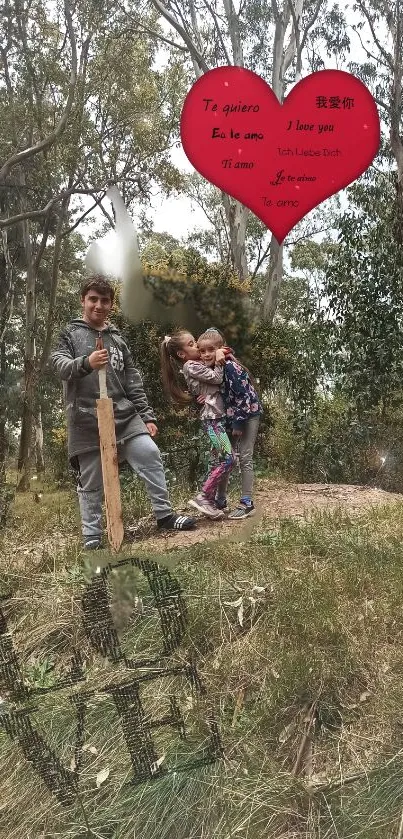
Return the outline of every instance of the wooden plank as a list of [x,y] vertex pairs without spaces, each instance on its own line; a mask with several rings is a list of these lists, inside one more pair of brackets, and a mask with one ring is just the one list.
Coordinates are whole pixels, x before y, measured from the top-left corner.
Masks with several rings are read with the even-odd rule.
[[108,398],[107,390],[106,377],[106,366],[104,367],[99,369],[99,381],[100,399],[104,399]]
[[[107,386],[107,367],[106,363],[103,367],[99,368],[98,373],[100,399],[108,399]],[[100,332],[96,341],[96,350],[100,350],[104,349],[104,345],[103,340],[102,333]]]
[[[107,392],[106,365],[98,370],[100,398],[97,402],[97,412],[101,459],[106,513],[108,540],[113,552],[118,552],[123,541],[124,531],[122,515],[120,486],[116,440],[115,425],[112,400],[108,398]],[[103,349],[104,347],[102,335],[100,331],[96,343],[96,349]]]
[[123,541],[124,532],[121,503],[121,498],[114,417],[112,400],[108,398],[101,398],[96,401],[99,433],[104,492],[106,512],[108,540],[113,552],[118,552]]

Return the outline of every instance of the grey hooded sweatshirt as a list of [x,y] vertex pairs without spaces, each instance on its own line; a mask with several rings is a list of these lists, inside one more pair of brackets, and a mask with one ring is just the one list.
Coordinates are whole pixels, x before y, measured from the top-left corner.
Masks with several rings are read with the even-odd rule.
[[[88,361],[89,356],[96,348],[96,340],[100,333],[81,319],[75,319],[60,335],[58,344],[50,359],[53,368],[62,381],[67,416],[68,452],[70,459],[85,452],[99,450],[99,438],[96,408],[96,400],[100,398],[98,370],[92,370]],[[135,367],[128,347],[117,329],[109,323],[101,331],[104,347],[109,352],[109,361],[107,365],[107,392],[113,403],[115,422],[116,438],[118,443],[141,434],[148,433],[145,423],[156,422],[153,412],[148,402],[140,375]]]

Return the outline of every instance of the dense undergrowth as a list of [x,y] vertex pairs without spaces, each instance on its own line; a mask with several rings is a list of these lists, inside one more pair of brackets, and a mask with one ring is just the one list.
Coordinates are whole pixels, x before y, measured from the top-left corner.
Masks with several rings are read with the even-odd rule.
[[[45,494],[40,504],[19,496],[1,546],[0,582],[6,618],[30,689],[51,687],[69,661],[73,645],[81,650],[87,680],[74,688],[35,696],[32,724],[45,737],[69,771],[74,770],[76,719],[69,697],[72,692],[92,691],[86,716],[77,796],[69,806],[62,806],[47,789],[15,743],[0,732],[0,835],[6,839],[45,839],[91,837],[106,839],[311,839],[397,839],[403,804],[403,690],[402,521],[400,504],[370,510],[351,518],[346,510],[317,515],[307,521],[263,521],[247,542],[230,544],[217,540],[155,555],[143,544],[125,545],[123,555],[151,559],[166,567],[180,584],[188,611],[186,635],[167,661],[172,665],[195,659],[207,695],[198,697],[187,680],[173,674],[146,684],[142,696],[153,719],[165,717],[173,693],[184,717],[189,738],[182,743],[172,725],[154,729],[156,748],[162,764],[179,770],[138,786],[127,785],[134,772],[111,696],[101,694],[104,685],[128,679],[122,663],[113,664],[93,651],[83,630],[80,598],[96,566],[111,561],[106,551],[93,556],[82,555],[73,494]],[[111,607],[125,654],[138,658],[161,647],[160,628],[147,584],[138,570],[126,566],[111,579]],[[207,741],[206,708],[215,710],[225,755],[209,766],[179,771],[180,764],[197,754]],[[143,499],[132,489],[124,502],[144,513]]]

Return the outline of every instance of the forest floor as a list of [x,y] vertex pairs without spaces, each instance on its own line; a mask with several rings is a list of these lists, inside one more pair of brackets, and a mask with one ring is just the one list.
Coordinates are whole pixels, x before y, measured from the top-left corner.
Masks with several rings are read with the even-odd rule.
[[[139,483],[123,483],[124,520],[130,533],[117,558],[107,552],[83,553],[75,492],[42,486],[39,502],[33,493],[18,494],[0,544],[0,597],[6,620],[0,638],[12,641],[30,698],[24,713],[43,740],[45,765],[61,761],[64,783],[79,760],[78,786],[70,805],[60,805],[25,746],[3,728],[10,697],[2,682],[8,663],[0,658],[0,752],[0,839],[177,839],[403,839],[403,496],[368,487],[293,483],[261,477],[256,482],[257,515],[247,521],[214,523],[201,518],[196,532],[159,535]],[[156,670],[148,687],[143,665],[137,664],[142,696],[152,728],[157,757],[170,771],[161,778],[131,786],[137,752],[129,750],[125,730],[107,690],[135,677],[123,660],[102,656],[85,624],[85,593],[102,565],[131,557],[109,579],[110,611],[124,652],[135,662],[161,652],[161,626],[146,576],[136,568],[136,560],[151,560],[178,582],[188,613],[179,645],[163,660],[175,676]],[[175,771],[200,754],[206,739],[207,708],[214,708],[225,756],[206,766]],[[53,689],[70,662],[73,649],[80,649],[86,677],[76,685]],[[206,692],[200,699],[183,675],[183,662],[194,661]],[[171,719],[174,695],[188,735],[182,743],[175,727],[154,721]],[[82,736],[70,694],[84,696],[86,712]],[[173,486],[172,497],[178,512],[185,510],[183,488]],[[103,638],[102,611],[91,616]]]
[[[266,528],[280,519],[307,519],[316,512],[343,509],[352,514],[359,514],[372,506],[380,506],[398,503],[403,504],[403,496],[367,486],[327,484],[303,484],[261,479],[257,481],[255,497],[256,513],[249,519],[239,522],[226,519],[218,522],[213,522],[199,515],[197,528],[194,532],[158,534],[152,516],[147,517],[127,528],[127,536],[137,543],[146,542],[148,548],[160,549],[163,541],[167,550],[190,546],[211,540],[239,541],[246,539],[257,530],[263,521]],[[184,506],[178,508],[178,512],[195,514]]]
[[[367,486],[334,484],[303,484],[265,478],[259,478],[256,482],[255,500],[256,512],[254,516],[240,522],[224,519],[218,522],[211,521],[187,506],[183,499],[183,490],[177,488],[174,494],[174,505],[178,513],[194,515],[197,520],[197,527],[194,531],[161,533],[157,530],[154,516],[148,512],[148,503],[142,488],[137,485],[134,493],[123,493],[123,515],[125,526],[125,540],[120,551],[123,555],[142,549],[149,553],[173,552],[210,542],[238,543],[245,541],[262,530],[275,530],[281,521],[290,519],[303,522],[320,513],[343,511],[349,515],[358,516],[369,509],[403,505],[403,496]],[[9,532],[8,544],[15,557],[19,555],[24,563],[24,556],[38,559],[45,552],[74,547],[76,552],[81,552],[82,547],[75,490],[49,491],[45,482],[41,490],[41,501],[36,503],[34,492],[17,495],[13,510],[13,526]],[[66,514],[70,522],[66,533]],[[237,501],[233,492],[232,508]],[[47,525],[48,521],[52,521],[51,533]],[[105,536],[105,554],[109,553]]]

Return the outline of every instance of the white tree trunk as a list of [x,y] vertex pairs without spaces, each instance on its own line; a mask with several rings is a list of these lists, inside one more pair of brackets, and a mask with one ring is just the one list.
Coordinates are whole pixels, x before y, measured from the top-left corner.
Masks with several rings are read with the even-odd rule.
[[226,194],[222,192],[222,198],[230,236],[230,247],[233,265],[239,276],[242,281],[248,278],[248,267],[245,250],[246,227],[249,214],[249,210],[237,201]]
[[44,456],[43,451],[43,445],[44,439],[43,432],[41,410],[39,406],[35,419],[35,451],[36,471],[40,473],[44,472],[45,468]]
[[266,274],[266,284],[263,299],[263,319],[267,321],[272,322],[277,308],[283,276],[283,246],[279,244],[273,235],[270,244],[270,255],[268,267]]
[[26,267],[26,309],[23,398],[20,441],[18,460],[18,471],[20,476],[18,486],[18,491],[25,491],[29,490],[33,435],[34,403],[35,399],[37,375],[36,364],[35,329],[36,323],[36,275],[32,249],[31,235],[29,222],[26,220],[21,223],[24,247]]
[[390,140],[392,149],[397,165],[397,207],[396,232],[400,242],[403,242],[403,145],[400,130],[402,103],[402,87],[403,65],[402,47],[403,45],[403,15],[400,6],[400,0],[396,1],[396,16],[395,25],[390,28],[394,43],[393,68],[393,75],[390,106]]
[[[286,85],[286,74],[296,58],[296,80],[300,80],[302,67],[302,53],[308,32],[314,24],[324,0],[318,0],[303,32],[301,26],[304,0],[282,0],[282,6],[278,5],[278,0],[271,0],[275,26],[272,68],[272,89],[282,104],[284,100]],[[166,7],[164,0],[151,0],[158,11],[178,33],[188,48],[197,79],[209,69],[202,53],[202,41],[194,1],[189,0],[191,19],[190,26],[185,27],[183,18]],[[229,231],[231,253],[233,265],[242,280],[248,278],[248,269],[245,248],[246,228],[249,210],[222,192],[222,199]],[[239,13],[235,9],[233,0],[222,0],[228,35],[231,42],[231,57],[227,52],[221,28],[223,15],[219,17],[211,6],[205,2],[212,16],[217,34],[228,63],[232,63],[236,66],[244,66],[244,58]],[[283,273],[283,249],[272,236],[270,251],[270,260],[266,276],[266,288],[264,294],[264,317],[273,319],[279,296]],[[287,46],[285,37],[292,20],[292,28]]]
[[[284,101],[286,86],[285,76],[288,69],[297,56],[297,75],[301,74],[301,52],[300,21],[303,9],[303,0],[296,0],[293,17],[293,28],[287,48],[285,48],[285,40],[286,32],[290,22],[291,12],[289,0],[284,0],[282,11],[277,8],[277,12],[273,51],[272,88],[280,103]],[[270,256],[265,278],[266,282],[263,298],[263,319],[272,322],[277,308],[283,276],[283,245],[278,243],[274,236],[272,236],[270,246]]]

